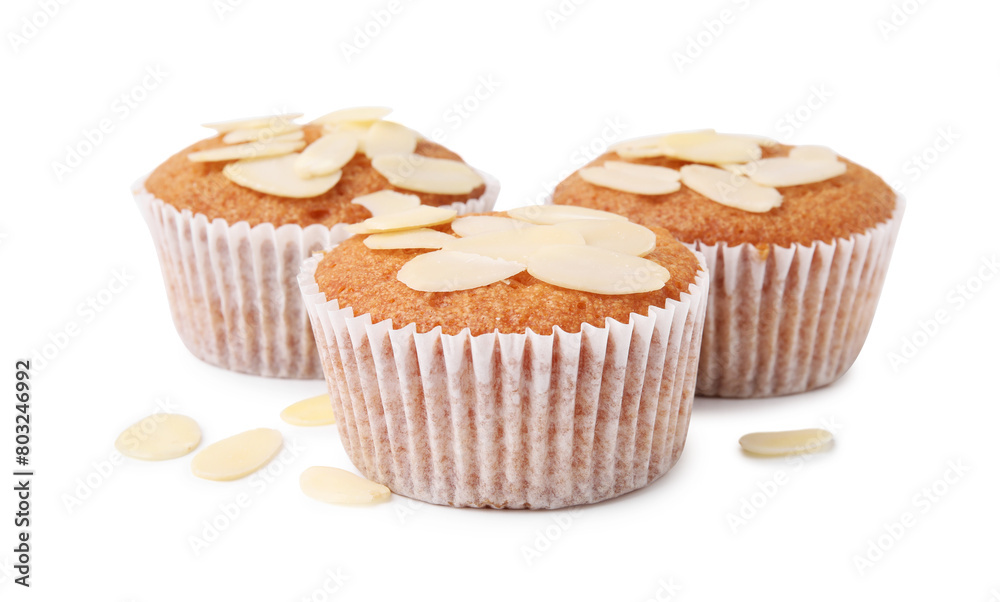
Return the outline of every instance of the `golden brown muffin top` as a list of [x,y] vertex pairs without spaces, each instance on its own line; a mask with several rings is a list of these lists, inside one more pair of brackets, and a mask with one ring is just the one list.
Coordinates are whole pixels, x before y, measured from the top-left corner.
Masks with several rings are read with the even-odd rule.
[[[322,224],[330,228],[339,223],[356,223],[373,216],[364,207],[350,203],[353,198],[385,189],[419,196],[422,204],[438,206],[475,199],[483,194],[486,186],[481,186],[466,195],[449,195],[420,193],[395,187],[372,167],[370,160],[360,151],[343,167],[341,180],[328,192],[312,198],[289,198],[270,195],[237,185],[224,176],[222,171],[227,161],[198,163],[188,160],[187,155],[195,151],[226,146],[219,135],[198,142],[172,156],[152,173],[145,183],[147,191],[179,210],[187,209],[211,219],[221,218],[232,224],[245,220],[251,227],[262,223],[299,225]],[[420,139],[414,153],[428,157],[462,161],[458,155],[431,141]],[[314,125],[304,125],[306,145],[322,135],[322,127]]]
[[[428,251],[423,249],[372,250],[363,244],[364,236],[354,236],[326,253],[320,261],[315,274],[317,284],[328,300],[337,299],[341,307],[352,307],[355,315],[370,313],[374,322],[390,319],[396,329],[414,322],[418,332],[427,332],[440,325],[444,334],[457,334],[467,326],[473,335],[488,333],[498,329],[502,333],[523,333],[529,328],[535,333],[550,334],[556,325],[568,332],[579,332],[584,322],[603,328],[607,317],[627,324],[631,312],[646,316],[650,306],[664,307],[668,299],[679,300],[681,292],[688,292],[699,270],[698,261],[694,254],[662,228],[652,227],[657,237],[657,247],[644,257],[667,268],[671,276],[665,287],[653,292],[619,295],[603,295],[562,288],[543,282],[524,272],[503,281],[464,291],[429,293],[412,290],[397,279],[398,270],[411,258]],[[435,228],[444,232],[453,233],[449,224]],[[483,214],[505,216],[504,211]]]
[[[557,186],[553,196],[553,203],[577,205],[617,213],[646,226],[661,226],[670,230],[679,240],[690,243],[698,241],[708,244],[718,243],[790,246],[794,243],[810,244],[814,241],[832,242],[834,238],[860,233],[891,218],[896,206],[896,194],[882,179],[870,171],[841,157],[848,169],[844,174],[821,182],[778,188],[783,197],[782,205],[764,213],[752,213],[717,203],[685,186],[676,192],[664,195],[639,195],[597,186],[584,181],[576,171]],[[628,159],[629,162],[677,169],[691,162],[664,157]],[[787,156],[792,146],[775,145],[762,147],[763,158]],[[607,160],[623,160],[613,151],[596,158],[589,166],[600,165]]]

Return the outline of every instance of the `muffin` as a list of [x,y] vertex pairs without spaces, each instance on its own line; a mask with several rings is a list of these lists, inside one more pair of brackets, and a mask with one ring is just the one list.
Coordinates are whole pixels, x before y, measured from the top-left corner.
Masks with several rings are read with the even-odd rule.
[[133,186],[134,196],[152,234],[162,271],[174,323],[184,344],[198,358],[221,367],[258,376],[322,379],[323,375],[296,279],[303,258],[351,235],[346,226],[372,217],[364,202],[354,202],[384,190],[404,193],[423,205],[452,208],[458,212],[490,210],[499,190],[494,179],[465,165],[458,155],[398,124],[383,119],[390,110],[364,107],[337,111],[303,125],[295,122],[301,115],[283,115],[207,124],[218,133],[177,153]]
[[552,202],[617,212],[640,224],[666,227],[677,239],[704,254],[712,281],[697,387],[699,395],[744,398],[800,393],[831,383],[845,373],[858,356],[871,325],[904,209],[904,202],[879,176],[821,146],[786,146],[756,137],[720,134],[709,130],[650,137],[624,142],[561,182],[553,192]]
[[550,206],[462,217],[450,223],[416,225],[404,219],[387,220],[305,262],[299,280],[318,343],[343,445],[354,464],[369,478],[402,495],[441,505],[505,508],[558,508],[608,499],[645,486],[668,471],[678,459],[686,439],[709,282],[702,257],[681,245],[663,228],[644,228],[613,214]]

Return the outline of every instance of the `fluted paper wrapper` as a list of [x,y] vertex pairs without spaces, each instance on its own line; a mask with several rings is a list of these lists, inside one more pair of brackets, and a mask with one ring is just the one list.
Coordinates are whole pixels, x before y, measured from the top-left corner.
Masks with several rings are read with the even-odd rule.
[[701,256],[702,272],[681,300],[650,308],[647,316],[632,314],[627,324],[608,319],[603,328],[585,324],[578,334],[555,328],[552,334],[487,334],[472,336],[467,329],[456,335],[441,334],[441,328],[419,334],[413,324],[395,329],[388,320],[373,324],[369,314],[358,315],[320,293],[314,277],[318,257],[305,262],[299,281],[318,344],[343,445],[355,466],[368,477],[399,494],[428,502],[456,506],[508,508],[556,508],[600,501],[643,487],[670,470],[682,452],[687,433],[709,284]]
[[751,244],[732,245],[695,243],[687,246],[705,255],[712,281],[697,383],[698,395],[743,398],[800,393],[832,383],[847,371],[859,354],[872,322],[906,203],[899,196],[893,218],[858,235],[810,245],[795,244],[787,248],[771,245],[764,254]]
[[[205,215],[177,209],[146,191],[144,177],[133,186],[134,197],[151,232],[160,262],[174,324],[184,344],[197,357],[211,364],[239,372],[274,377],[320,379],[323,375],[312,332],[296,279],[303,261],[312,254],[350,237],[344,223],[333,227],[261,224],[251,228],[247,222],[229,224],[223,219],[208,220]],[[499,183],[491,176],[479,171],[486,184],[486,190],[480,198],[450,205],[460,213],[490,211],[499,193]]]

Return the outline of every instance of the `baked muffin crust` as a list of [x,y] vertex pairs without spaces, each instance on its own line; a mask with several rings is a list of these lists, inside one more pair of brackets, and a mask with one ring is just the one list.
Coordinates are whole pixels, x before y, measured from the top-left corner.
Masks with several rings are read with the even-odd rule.
[[[583,322],[603,328],[607,317],[627,324],[631,312],[646,316],[651,305],[663,307],[668,299],[678,300],[695,280],[699,267],[696,256],[662,228],[652,227],[657,236],[657,247],[644,257],[667,268],[672,276],[663,288],[653,292],[622,295],[603,295],[561,288],[545,283],[524,272],[502,282],[467,290],[442,293],[424,293],[409,288],[397,279],[398,270],[411,258],[428,251],[420,249],[372,250],[363,244],[364,236],[354,236],[325,254],[317,268],[314,279],[328,300],[337,299],[341,307],[352,307],[356,315],[370,313],[374,323],[390,318],[397,329],[414,322],[418,332],[427,332],[440,325],[445,334],[457,334],[467,326],[473,335],[488,333],[498,329],[502,333],[523,333],[529,328],[535,333],[550,334],[556,325],[568,332],[579,332]],[[436,228],[451,234],[450,224]],[[485,215],[505,216],[505,212],[493,212]]]
[[[231,224],[246,220],[251,227],[266,222],[278,226],[289,224],[307,225],[320,224],[331,227],[339,223],[356,223],[373,216],[364,207],[349,203],[353,198],[385,189],[419,196],[422,204],[437,206],[479,198],[485,190],[484,184],[466,195],[448,195],[419,193],[395,187],[372,167],[369,159],[360,151],[342,169],[343,174],[339,182],[330,191],[315,197],[298,199],[274,196],[237,185],[224,176],[222,171],[227,162],[195,163],[186,158],[191,152],[224,146],[221,134],[198,142],[175,154],[153,171],[145,183],[146,189],[152,194],[178,209],[203,214],[210,220],[220,218]],[[429,140],[420,139],[414,153],[433,158],[462,160],[457,154]],[[304,125],[306,145],[322,135],[322,127],[314,125]]]
[[[666,226],[679,240],[690,243],[700,241],[706,244],[725,242],[731,245],[746,243],[762,246],[773,244],[786,247],[794,243],[810,244],[814,241],[832,242],[834,238],[845,238],[864,231],[890,219],[896,206],[896,195],[886,183],[871,171],[840,157],[847,166],[847,173],[821,182],[779,188],[783,198],[781,206],[764,213],[752,213],[717,203],[684,186],[676,192],[665,195],[639,195],[601,187],[585,182],[576,171],[557,186],[553,196],[553,203],[576,205],[618,213],[648,227]],[[689,162],[663,156],[641,159],[628,159],[629,162],[678,169]],[[763,158],[787,156],[793,146],[776,145],[762,147]],[[601,165],[607,160],[623,160],[613,151],[596,158],[589,166]]]

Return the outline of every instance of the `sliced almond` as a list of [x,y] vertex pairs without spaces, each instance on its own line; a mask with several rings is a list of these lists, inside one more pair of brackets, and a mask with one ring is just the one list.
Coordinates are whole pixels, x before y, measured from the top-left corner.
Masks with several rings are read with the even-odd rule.
[[779,206],[782,201],[782,196],[776,189],[757,184],[744,177],[719,168],[693,164],[684,166],[680,169],[683,184],[715,202],[749,212],[762,213]]
[[295,153],[277,157],[239,161],[226,165],[223,169],[223,175],[235,183],[256,191],[281,197],[296,198],[306,198],[318,196],[327,192],[337,184],[341,177],[340,170],[329,175],[306,179],[298,176],[295,167],[300,155]]
[[421,205],[412,209],[379,215],[367,219],[359,225],[364,228],[366,232],[374,233],[395,231],[427,227],[449,223],[456,217],[457,211],[445,208]]
[[664,136],[660,135],[649,136],[625,141],[612,145],[609,150],[626,159],[645,158],[663,156],[662,144]]
[[523,227],[530,227],[528,223],[524,221],[506,217],[483,215],[472,215],[474,216],[459,217],[451,223],[451,227],[454,233],[462,237],[472,236],[507,230],[511,230]]
[[552,225],[560,222],[583,219],[606,219],[628,221],[626,217],[614,213],[571,205],[534,205],[507,210],[508,215],[516,219],[542,225]]
[[420,198],[415,195],[405,194],[390,190],[383,190],[354,198],[351,203],[363,206],[374,216],[378,216],[396,213],[416,208],[421,204]]
[[671,157],[691,162],[713,164],[740,163],[761,159],[762,152],[758,141],[750,137],[737,135],[712,133],[698,135],[689,135],[685,137],[675,134],[664,139],[664,154]]
[[368,504],[385,500],[390,497],[391,491],[385,486],[368,480],[341,469],[321,466],[314,466],[305,470],[300,477],[300,489],[309,497],[325,503],[354,505],[359,504]]
[[188,454],[198,446],[201,440],[201,431],[197,423],[191,418],[182,415],[161,413],[149,416],[133,424],[120,434],[115,443],[116,449],[126,456],[137,459],[149,461],[159,461],[177,458]]
[[636,256],[646,255],[656,247],[656,234],[651,230],[641,225],[619,220],[585,219],[557,223],[554,227],[571,230],[580,234],[587,245]]
[[352,159],[358,150],[358,136],[350,131],[336,131],[330,134],[326,134],[315,140],[304,149],[297,159],[294,167],[296,174],[303,178],[311,178],[319,176],[326,176],[338,171]]
[[279,431],[266,428],[259,428],[235,435],[212,444],[205,448],[194,457],[191,464],[192,473],[196,476],[207,480],[226,481],[239,479],[256,471],[272,460],[282,448],[283,438]]
[[301,125],[289,123],[284,125],[278,125],[273,127],[253,128],[246,128],[234,130],[229,132],[224,135],[223,140],[224,144],[231,144],[258,141],[268,142],[280,139],[283,140],[298,140],[304,138],[304,132]]
[[336,124],[348,122],[373,122],[383,118],[392,112],[392,108],[382,107],[354,107],[334,111],[326,114],[313,120],[312,123],[317,124]]
[[389,154],[379,155],[372,159],[372,166],[393,185],[404,189],[433,194],[467,194],[483,184],[482,178],[466,164],[459,161],[431,158],[412,154]]
[[288,114],[282,114],[247,118],[202,124],[204,127],[213,129],[220,133],[225,133],[241,129],[247,129],[271,127],[278,127],[285,124],[290,124],[296,119],[302,117],[303,113],[290,113]]
[[833,434],[824,429],[813,428],[808,429],[772,432],[760,432],[747,434],[740,438],[739,443],[744,450],[752,454],[772,456],[810,453],[823,450],[829,447],[833,441]]
[[285,408],[280,414],[280,418],[287,423],[297,426],[318,426],[335,424],[336,420],[329,394],[324,394],[299,401]]
[[759,160],[755,165],[755,169],[748,171],[749,178],[761,186],[782,187],[795,186],[823,181],[844,174],[847,168],[846,164],[835,160],[805,160],[788,157],[777,157]]
[[455,236],[436,230],[428,228],[419,228],[414,229],[374,234],[366,237],[363,244],[372,249],[440,249],[454,241],[459,240]]
[[554,286],[598,294],[615,295],[648,292],[658,290],[664,286],[670,276],[666,268],[654,262],[635,256],[591,246],[561,245],[551,245],[538,250],[529,258],[527,269],[530,275]]
[[402,266],[397,275],[398,280],[410,288],[421,292],[448,292],[476,288],[492,284],[511,277],[525,270],[525,264],[488,257],[483,255],[447,250],[440,250],[418,255]]
[[449,242],[444,249],[479,254],[484,256],[526,264],[530,255],[541,248],[554,244],[565,245],[584,245],[585,241],[582,235],[570,229],[563,229],[552,226],[538,225],[483,234],[455,239]]
[[415,132],[400,124],[386,121],[377,121],[370,126],[366,133],[364,144],[365,154],[370,158],[386,154],[411,154],[416,149],[418,138]]
[[[680,189],[679,172],[667,168],[608,161],[603,166],[589,167],[580,169],[579,174],[582,179],[597,186],[640,195],[658,195],[669,194]],[[673,178],[671,172],[677,173],[677,177]],[[645,169],[629,169],[631,168],[647,168]],[[609,164],[616,165],[609,168]],[[653,170],[663,170],[658,172]]]
[[826,161],[835,161],[839,158],[836,152],[829,148],[824,146],[814,145],[800,145],[792,148],[789,152],[788,157],[794,159],[803,160]]
[[283,156],[305,148],[305,141],[299,141],[287,141],[257,142],[219,147],[190,153],[187,157],[191,162],[210,162]]

